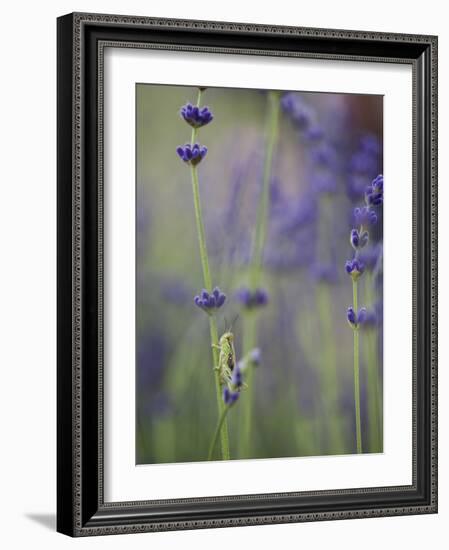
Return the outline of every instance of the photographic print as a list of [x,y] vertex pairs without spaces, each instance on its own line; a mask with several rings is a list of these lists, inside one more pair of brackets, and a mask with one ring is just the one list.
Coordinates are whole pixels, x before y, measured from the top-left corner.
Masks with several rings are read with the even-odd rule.
[[58,17],[58,323],[57,530],[71,537],[437,513],[437,36],[81,13]]
[[382,389],[382,314],[383,96],[367,95],[153,85],[136,84],[136,259],[136,464],[376,453],[383,452]]

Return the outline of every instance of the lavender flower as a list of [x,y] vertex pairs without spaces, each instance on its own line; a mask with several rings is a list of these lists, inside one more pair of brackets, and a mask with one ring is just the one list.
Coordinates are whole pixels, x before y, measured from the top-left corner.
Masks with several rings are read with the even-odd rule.
[[190,103],[188,103],[181,108],[180,113],[182,117],[188,124],[194,128],[199,128],[208,124],[213,120],[213,115],[207,107],[201,107],[195,106]]
[[367,134],[360,137],[358,149],[352,156],[348,164],[349,173],[347,191],[349,198],[355,202],[359,201],[364,195],[366,187],[370,182],[372,177],[379,171],[381,151],[381,145],[377,137],[371,134]]
[[347,309],[347,318],[350,325],[354,328],[359,328],[359,326],[365,323],[367,319],[368,315],[366,308],[362,307],[359,310],[357,314],[352,306]]
[[228,387],[225,387],[223,391],[223,400],[225,404],[230,406],[234,404],[237,400],[239,397],[239,392],[230,390]]
[[356,207],[353,212],[354,225],[359,226],[376,225],[378,218],[376,212],[367,206],[365,207]]
[[226,295],[222,293],[219,287],[215,287],[211,293],[204,289],[201,291],[200,295],[194,296],[194,303],[200,308],[204,311],[209,314],[213,314],[217,310],[222,307],[226,299]]
[[331,168],[335,167],[337,160],[337,156],[335,148],[328,143],[321,143],[320,145],[311,149],[310,154],[313,161],[318,165],[322,167]]
[[382,204],[383,200],[383,175],[378,175],[367,188],[365,192],[365,198],[367,205],[378,206]]
[[252,309],[265,306],[268,302],[268,292],[264,289],[258,288],[253,291],[252,292],[249,288],[243,287],[236,292],[236,297],[239,302],[247,309]]
[[351,259],[353,260],[348,260],[345,265],[346,272],[351,276],[353,280],[357,280],[360,275],[363,274],[365,267],[363,263],[358,259],[356,258]]
[[310,142],[317,142],[323,139],[324,137],[324,131],[322,127],[316,124],[312,126],[311,126],[305,130],[304,135],[305,138]]
[[295,93],[285,93],[281,100],[281,106],[286,114],[288,114],[297,128],[302,131],[309,127],[312,119],[312,113],[310,108],[302,102],[302,101]]
[[355,326],[357,322],[357,317],[355,312],[352,306],[347,309],[347,318],[349,323],[353,326]]
[[[351,230],[350,237],[351,246],[355,249],[355,258],[346,262],[346,272],[351,275],[353,291],[353,305],[347,309],[347,319],[350,325],[353,329],[354,347],[354,397],[356,424],[355,429],[357,453],[362,453],[361,411],[360,404],[360,374],[359,351],[360,347],[359,338],[359,327],[368,321],[369,316],[366,308],[362,308],[358,309],[358,286],[357,281],[359,277],[363,272],[366,267],[358,255],[359,249],[367,244],[369,236],[368,231],[363,230],[363,224],[367,226],[377,221],[377,217],[370,207],[382,205],[383,201],[383,175],[378,175],[365,190],[365,200],[368,207],[362,208],[356,208],[354,211],[354,220],[361,228]],[[368,149],[374,144],[368,141],[365,145]],[[368,151],[367,156],[371,155]]]
[[232,386],[238,389],[242,388],[243,382],[243,378],[242,371],[238,363],[237,363],[234,368],[232,372],[231,382]]
[[208,148],[197,143],[196,142],[193,146],[188,143],[183,146],[179,146],[176,150],[179,157],[185,162],[194,166],[198,164],[206,156]]
[[360,232],[360,231],[356,229],[352,229],[350,235],[350,243],[352,247],[356,250],[360,248],[362,248],[367,244],[369,239],[369,235],[367,231],[364,231]]
[[254,348],[244,356],[237,364],[239,370],[242,374],[249,367],[257,367],[261,364],[262,356],[260,348]]
[[363,317],[363,321],[359,321],[363,323],[363,328],[370,328],[375,327],[378,321],[378,316],[375,310],[376,309],[366,309]]

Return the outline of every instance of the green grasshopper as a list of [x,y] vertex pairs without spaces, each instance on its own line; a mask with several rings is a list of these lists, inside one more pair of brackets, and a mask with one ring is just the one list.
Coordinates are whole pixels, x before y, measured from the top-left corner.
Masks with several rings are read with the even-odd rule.
[[219,350],[219,357],[218,364],[214,367],[219,373],[220,384],[231,387],[232,381],[232,374],[236,365],[236,356],[234,344],[234,335],[229,329],[219,338],[219,344],[213,344],[213,347]]
[[226,386],[232,391],[239,391],[248,387],[242,380],[242,376],[241,371],[243,371],[248,363],[248,358],[245,358],[237,364],[234,343],[234,335],[231,330],[226,330],[222,336],[220,337],[218,345],[213,345],[213,347],[219,350],[219,355],[218,364],[215,368],[219,374],[219,378],[221,386]]

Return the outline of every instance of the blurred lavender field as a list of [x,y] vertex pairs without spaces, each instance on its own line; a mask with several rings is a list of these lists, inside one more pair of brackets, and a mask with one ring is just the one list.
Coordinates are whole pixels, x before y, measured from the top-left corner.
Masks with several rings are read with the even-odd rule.
[[[354,222],[354,207],[363,206],[366,186],[382,171],[383,100],[382,96],[288,92],[280,95],[279,125],[272,163],[261,281],[268,302],[258,309],[254,329],[261,360],[239,398],[228,414],[230,458],[263,458],[356,453],[354,396],[353,331],[347,319],[347,308],[352,305],[353,291],[344,263],[352,257],[349,235]],[[206,461],[218,418],[209,330],[206,313],[194,304],[194,298],[204,287],[189,169],[176,153],[177,147],[190,141],[191,129],[180,117],[180,107],[196,100],[197,88],[141,84],[136,87],[137,130],[136,245],[136,460],[137,464]],[[252,244],[262,186],[266,146],[267,92],[254,90],[206,88],[202,102],[213,112],[213,121],[201,130],[200,141],[209,148],[198,169],[204,226],[213,281],[228,297],[216,316],[219,335],[233,322],[237,360],[244,355],[245,323],[249,315],[241,289],[247,287],[251,269]],[[382,208],[377,209],[378,222],[370,231],[370,241],[360,254],[366,269],[359,282],[359,303],[367,308],[366,319],[360,329],[360,402],[363,452],[382,452]],[[251,424],[245,399],[251,394]]]

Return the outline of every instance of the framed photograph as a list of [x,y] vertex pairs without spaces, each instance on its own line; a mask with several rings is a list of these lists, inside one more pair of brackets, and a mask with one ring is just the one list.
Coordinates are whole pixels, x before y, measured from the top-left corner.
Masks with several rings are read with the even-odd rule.
[[78,13],[58,18],[58,532],[80,536],[428,513],[437,512],[437,37]]

